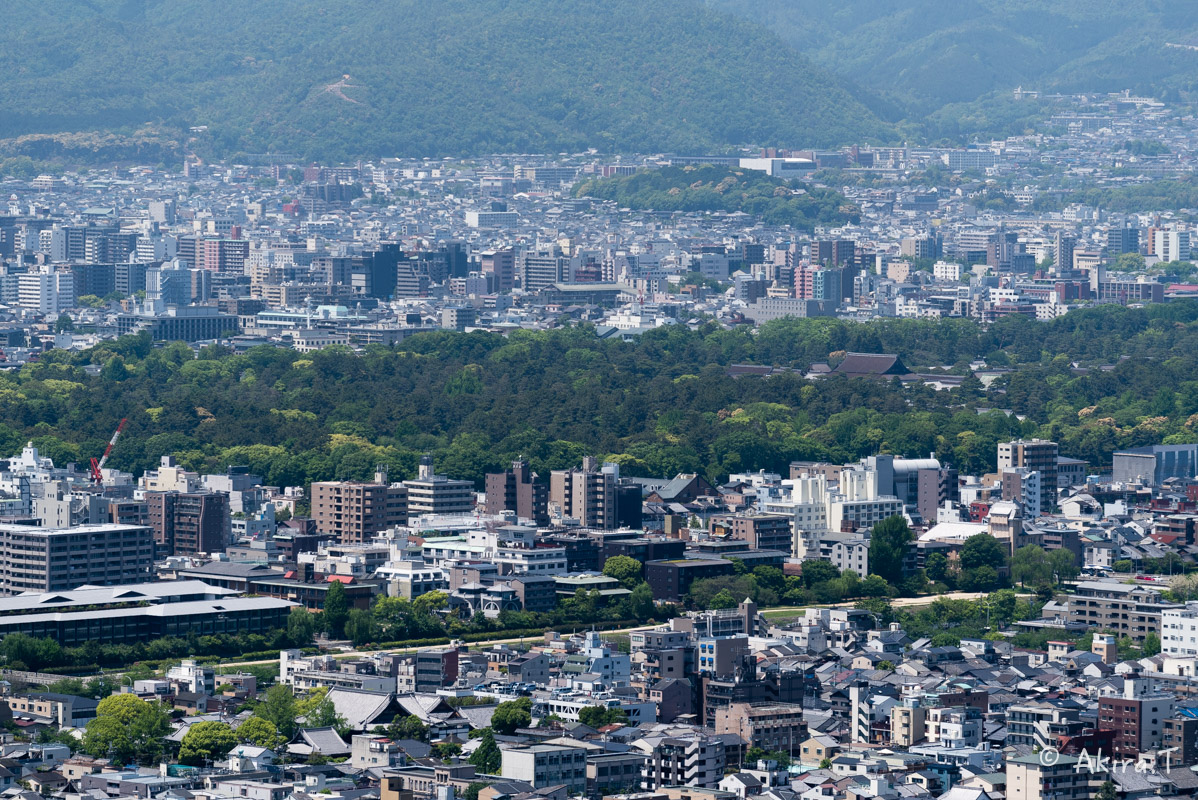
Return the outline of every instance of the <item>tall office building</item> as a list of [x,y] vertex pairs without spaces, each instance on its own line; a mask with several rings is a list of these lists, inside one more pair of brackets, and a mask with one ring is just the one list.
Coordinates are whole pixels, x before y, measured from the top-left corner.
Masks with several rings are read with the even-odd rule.
[[146,504],[158,555],[189,555],[199,553],[215,554],[224,552],[229,543],[231,523],[228,495],[215,492],[152,492],[146,492]]
[[555,252],[530,252],[524,254],[521,260],[521,287],[526,292],[535,292],[544,289],[553,284],[562,282],[568,278],[568,260]]
[[1154,232],[1155,242],[1155,253],[1163,262],[1186,261],[1191,258],[1190,234],[1188,231],[1171,229],[1158,229]]
[[833,266],[852,266],[855,259],[856,249],[855,243],[851,240],[816,240],[811,242],[810,249],[810,261],[814,264],[829,264]]
[[1106,239],[1106,249],[1111,256],[1127,253],[1139,253],[1140,230],[1134,227],[1120,226],[1108,229]]
[[18,295],[18,304],[23,308],[29,309],[45,315],[57,315],[75,306],[76,300],[74,274],[69,270],[51,272],[26,273],[17,277]]
[[[1036,439],[1030,440],[1017,440],[998,444],[997,451],[998,470],[1000,474],[1007,470],[1021,467],[1040,472],[1040,510],[1044,513],[1050,513],[1057,503],[1057,471],[1058,445],[1054,442]],[[1035,509],[1026,509],[1030,516],[1035,513]]]
[[494,285],[496,293],[504,293],[509,292],[514,288],[515,280],[515,252],[509,249],[501,250],[486,251],[481,254],[481,268],[484,273],[490,273],[494,275]]
[[614,464],[601,467],[595,457],[584,457],[581,469],[553,470],[550,476],[549,503],[556,507],[563,517],[577,519],[583,527],[605,528],[610,529],[618,526],[616,510],[616,485],[618,481],[618,468]]
[[1059,276],[1065,276],[1072,273],[1074,260],[1074,240],[1059,231],[1055,235],[1052,248],[1053,264],[1053,273]]
[[511,469],[498,473],[486,474],[485,510],[487,514],[499,514],[505,511],[514,511],[519,518],[531,520],[538,525],[547,525],[549,520],[547,512],[548,496],[548,486],[537,474],[531,471],[527,462],[521,459],[513,462]]

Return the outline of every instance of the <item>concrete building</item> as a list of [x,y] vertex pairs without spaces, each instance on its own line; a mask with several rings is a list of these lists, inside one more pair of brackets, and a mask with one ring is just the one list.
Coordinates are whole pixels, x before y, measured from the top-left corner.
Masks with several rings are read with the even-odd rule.
[[37,528],[25,525],[0,525],[0,594],[7,595],[68,590],[85,585],[109,586],[142,582],[150,580],[154,554],[154,540],[150,527],[100,524],[58,529]]
[[527,461],[520,459],[513,462],[511,469],[498,473],[487,474],[485,488],[485,512],[490,515],[496,515],[506,511],[514,511],[518,518],[530,520],[539,525],[547,525],[549,521],[548,512],[548,486],[537,474],[530,471]]
[[616,509],[618,470],[614,465],[604,465],[602,470],[596,457],[584,457],[581,469],[555,470],[550,474],[549,505],[563,518],[576,519],[581,526],[604,529],[617,527]]
[[779,751],[798,756],[802,743],[807,740],[807,726],[804,720],[802,705],[777,703],[766,704],[733,703],[715,711],[715,730],[717,734],[731,733],[740,736],[745,742],[747,747],[759,747],[768,752]]
[[1029,517],[1037,517],[1042,506],[1042,476],[1040,472],[1023,467],[1003,468],[1001,472],[1001,495],[1003,500],[1010,501],[1018,504],[1023,514]]
[[386,472],[379,470],[373,483],[337,481],[333,482],[313,482],[312,487],[311,513],[319,533],[337,536],[341,543],[364,543],[388,528],[406,523],[408,516],[408,489],[401,484],[388,484]]
[[1192,603],[1183,608],[1175,608],[1163,610],[1161,616],[1161,652],[1166,655],[1184,657],[1198,657],[1198,604]]
[[199,581],[169,581],[125,585],[114,587],[77,589],[0,598],[0,637],[17,631],[33,637],[50,637],[64,647],[78,647],[93,641],[102,644],[142,643],[167,636],[186,638],[189,634],[264,633],[285,627],[288,614],[295,603],[270,597],[239,597],[236,592],[210,586]]
[[570,793],[585,791],[587,751],[580,747],[546,744],[502,748],[502,763],[500,773],[505,779],[522,781],[538,788],[564,785]]
[[1124,675],[1124,688],[1121,696],[1100,697],[1099,702],[1098,727],[1103,729],[1115,731],[1113,754],[1122,758],[1133,758],[1161,747],[1163,739],[1165,721],[1174,715],[1175,699],[1173,695],[1153,690],[1149,679],[1134,674]]
[[791,517],[778,514],[752,514],[750,515],[733,515],[712,517],[710,521],[710,532],[713,537],[737,539],[749,542],[751,548],[755,549],[778,550],[789,553],[792,548],[793,537],[791,525]]
[[214,492],[146,492],[146,501],[148,514],[158,555],[184,555],[200,553],[214,554],[223,553],[230,541],[231,524],[228,495]]
[[1077,584],[1075,592],[1068,599],[1068,622],[1084,624],[1096,630],[1109,631],[1129,636],[1134,642],[1141,643],[1148,632],[1161,633],[1162,614],[1165,610],[1181,608],[1180,604],[1170,603],[1163,601],[1159,590],[1146,586],[1128,585],[1111,581],[1082,581]]
[[494,281],[493,288],[496,293],[510,293],[514,287],[516,270],[515,254],[512,249],[483,251],[480,255],[480,265],[483,273],[494,275]]
[[1054,442],[1036,439],[1031,440],[1016,440],[998,444],[997,466],[1000,473],[1007,469],[1021,467],[1040,472],[1041,512],[1050,513],[1057,504],[1057,473],[1058,445]]
[[1155,229],[1154,234],[1154,240],[1155,254],[1164,262],[1187,261],[1191,258],[1191,239],[1189,231],[1164,229]]
[[1089,785],[1091,775],[1084,769],[1078,770],[1079,758],[1062,754],[1053,764],[1044,764],[1038,754],[1009,758],[1006,763],[1006,800],[1082,800],[1092,795]]
[[444,475],[435,474],[432,457],[426,454],[421,459],[416,479],[405,481],[403,485],[407,491],[407,512],[410,517],[425,514],[449,515],[456,514],[469,514],[474,510],[475,502],[474,485],[469,481],[451,479]]
[[724,742],[718,737],[696,733],[686,736],[672,736],[653,741],[641,740],[633,745],[645,753],[647,759],[642,771],[641,789],[645,791],[657,790],[663,787],[715,787],[723,777],[727,759]]
[[1112,457],[1112,477],[1114,481],[1125,483],[1138,483],[1151,487],[1161,486],[1168,478],[1191,479],[1198,475],[1198,444],[1182,444],[1178,445],[1158,445],[1136,448],[1115,452]]
[[559,254],[551,252],[530,252],[524,254],[520,263],[521,288],[526,292],[537,292],[568,280],[569,276],[569,259],[563,257]]
[[903,702],[892,709],[890,718],[891,736],[891,745],[898,747],[910,747],[924,741],[927,737],[927,724],[928,708],[917,698],[904,698]]
[[62,271],[26,273],[18,276],[18,303],[21,307],[48,316],[56,316],[73,307],[76,301],[74,275],[70,270]]

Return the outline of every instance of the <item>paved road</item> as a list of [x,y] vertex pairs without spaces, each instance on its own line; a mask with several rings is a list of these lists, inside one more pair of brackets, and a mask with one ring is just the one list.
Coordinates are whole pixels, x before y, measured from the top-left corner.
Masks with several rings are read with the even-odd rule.
[[[951,592],[943,595],[912,598],[899,598],[892,600],[892,606],[901,608],[914,607],[930,604],[941,597],[952,599],[974,600],[984,597],[986,593]],[[534,643],[538,639],[528,637],[498,638],[467,643],[473,648],[488,647],[499,644]],[[269,659],[256,661],[224,662],[215,665],[221,674],[232,668],[277,664],[279,659]],[[657,624],[602,631],[602,635],[618,635],[654,629]],[[363,657],[381,651],[377,650],[351,650],[342,652],[330,651],[331,654],[339,658]],[[775,607],[761,610],[771,612],[772,616],[779,612],[801,612],[809,606]],[[412,647],[408,648],[385,648],[385,652],[403,653],[414,652],[422,648]],[[833,607],[852,607],[856,601],[837,604]]]

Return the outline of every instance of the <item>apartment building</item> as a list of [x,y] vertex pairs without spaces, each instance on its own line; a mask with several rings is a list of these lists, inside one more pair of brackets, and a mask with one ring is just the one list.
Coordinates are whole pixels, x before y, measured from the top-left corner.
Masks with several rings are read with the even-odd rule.
[[1084,769],[1078,770],[1079,758],[1062,754],[1053,764],[1044,764],[1038,754],[1009,758],[1006,763],[1006,800],[1082,800],[1093,795],[1089,785],[1091,773]]
[[228,495],[216,492],[146,492],[146,505],[158,556],[204,553],[222,553],[229,544],[231,524]]
[[40,528],[23,525],[0,525],[0,594],[10,596],[30,592],[66,591],[85,585],[110,586],[143,582],[150,579],[154,556],[154,539],[151,529],[144,526],[101,524],[56,529]]
[[549,504],[564,518],[576,519],[582,527],[606,529],[617,527],[616,485],[618,480],[618,472],[606,465],[601,469],[597,458],[584,457],[581,469],[555,470],[550,474]]
[[318,533],[337,536],[342,544],[368,542],[377,534],[393,526],[406,523],[408,516],[408,489],[401,484],[388,484],[386,471],[379,470],[373,483],[338,481],[312,483],[311,509]]
[[1022,703],[1010,706],[1005,713],[1009,744],[1043,748],[1056,745],[1058,737],[1080,734],[1085,726],[1081,719],[1082,706],[1072,700],[1057,700]]
[[724,742],[717,737],[696,733],[683,737],[668,737],[653,741],[643,739],[634,744],[634,748],[640,749],[647,757],[641,776],[640,788],[645,791],[657,790],[663,787],[715,787],[723,777],[727,759]]
[[902,704],[895,706],[891,711],[890,719],[891,737],[891,745],[897,747],[910,747],[924,741],[927,736],[927,725],[928,709],[916,698],[904,698]]
[[752,514],[750,515],[733,515],[713,517],[710,522],[710,531],[713,537],[737,539],[747,541],[752,549],[779,550],[789,554],[792,550],[793,538],[790,516],[777,514]]
[[472,513],[474,509],[475,499],[474,485],[469,481],[451,479],[444,475],[435,474],[432,457],[427,454],[421,458],[417,479],[405,481],[403,485],[407,491],[407,515],[412,516],[427,514],[448,515]]
[[1191,603],[1182,608],[1164,609],[1161,614],[1161,652],[1167,655],[1187,657],[1198,657],[1198,604]]
[[1173,695],[1153,690],[1150,680],[1133,674],[1124,677],[1123,695],[1100,698],[1098,724],[1100,729],[1115,731],[1113,754],[1122,758],[1134,758],[1160,747],[1163,741],[1165,722],[1174,715],[1175,699]]
[[[1056,506],[1058,481],[1058,445],[1054,442],[1038,439],[1024,440],[1020,439],[997,444],[997,467],[1000,474],[1006,470],[1020,467],[1040,473],[1040,510],[1044,513],[1049,513]],[[1034,510],[1028,510],[1029,515],[1034,515]]]
[[33,718],[44,723],[65,728],[75,727],[82,728],[97,716],[98,699],[56,693],[9,694],[5,700],[14,715]]
[[1180,604],[1164,602],[1158,590],[1150,587],[1123,584],[1110,581],[1084,581],[1077,584],[1075,593],[1068,598],[1068,618],[1070,622],[1082,623],[1096,630],[1107,630],[1126,635],[1139,644],[1149,632],[1160,633],[1162,629],[1162,613],[1166,610],[1182,608]]
[[548,525],[548,485],[535,473],[530,470],[528,462],[521,459],[513,462],[510,469],[500,473],[487,474],[485,488],[485,509],[487,514],[496,515],[506,511],[515,512],[518,518],[530,520],[539,525]]
[[768,752],[780,751],[797,755],[802,744],[807,738],[807,726],[804,720],[802,706],[797,704],[777,703],[766,704],[732,703],[728,706],[717,709],[715,715],[715,730],[717,734],[729,733],[738,735],[750,747],[758,747]]

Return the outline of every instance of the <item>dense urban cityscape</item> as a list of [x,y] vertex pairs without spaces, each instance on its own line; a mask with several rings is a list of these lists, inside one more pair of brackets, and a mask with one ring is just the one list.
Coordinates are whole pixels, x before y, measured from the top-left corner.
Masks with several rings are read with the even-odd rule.
[[[510,115],[434,124],[432,106],[407,121],[396,156],[377,156],[394,114],[371,82],[340,71],[295,107],[351,109],[305,126],[276,115],[194,116],[170,143],[152,126],[100,140],[49,136],[31,121],[48,111],[0,87],[0,108],[23,109],[1,131],[0,177],[0,800],[601,800],[1117,800],[1198,796],[1198,219],[1198,127],[1186,84],[1074,92],[1062,77],[957,101],[925,76],[905,90],[937,100],[920,129],[883,111],[899,94],[864,95],[828,72],[795,77],[819,104],[789,141],[716,126],[699,88],[655,70],[640,88],[669,106],[655,122],[628,111],[623,71],[573,105],[536,92],[553,69],[512,87]],[[616,94],[604,110],[632,126],[587,135],[580,108]],[[762,55],[760,88],[808,63],[787,53]],[[466,142],[530,143],[527,152],[467,153]],[[234,69],[295,68],[283,49]],[[732,48],[751,28],[705,9],[695,18],[725,22]],[[653,153],[625,142],[692,142],[695,149]],[[784,39],[799,29],[785,7],[770,20]],[[1198,40],[1176,36],[1166,56],[1188,59]],[[147,4],[129,3],[117,16],[133,31]],[[694,9],[672,0],[660,9],[668,24]],[[440,71],[413,55],[413,84]],[[616,40],[647,21],[624,10]],[[793,116],[772,105],[761,126]],[[666,61],[691,48],[661,42]]]

